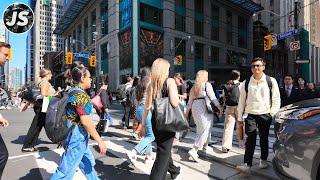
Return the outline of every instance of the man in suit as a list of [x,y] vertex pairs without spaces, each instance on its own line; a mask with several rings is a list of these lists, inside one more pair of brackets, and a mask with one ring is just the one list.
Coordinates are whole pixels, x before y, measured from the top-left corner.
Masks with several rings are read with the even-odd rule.
[[[292,75],[286,75],[284,78],[284,87],[280,87],[279,90],[280,90],[281,102],[281,107],[294,103],[298,101],[299,101],[299,95],[298,88],[293,86],[293,79]],[[280,129],[280,123],[276,122],[274,124],[274,132],[277,139],[278,139],[278,133]]]
[[294,103],[298,101],[298,88],[294,86],[293,85],[293,77],[290,75],[286,75],[284,78],[284,87],[280,87],[281,105],[281,107]]

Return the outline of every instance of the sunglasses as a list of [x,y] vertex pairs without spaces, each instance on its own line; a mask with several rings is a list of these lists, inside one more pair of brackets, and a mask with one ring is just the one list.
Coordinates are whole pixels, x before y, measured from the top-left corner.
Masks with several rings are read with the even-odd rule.
[[251,65],[251,68],[259,67],[258,68],[265,66],[263,65]]

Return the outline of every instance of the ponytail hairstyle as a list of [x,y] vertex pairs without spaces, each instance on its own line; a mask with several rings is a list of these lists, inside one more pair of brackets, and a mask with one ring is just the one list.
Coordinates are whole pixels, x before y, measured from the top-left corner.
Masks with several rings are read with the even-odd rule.
[[81,78],[86,76],[87,74],[87,70],[88,70],[85,66],[81,64],[82,65],[78,65],[73,68],[71,72],[71,74],[74,86],[75,85],[79,85]]
[[44,68],[43,67],[40,71],[39,76],[41,79],[45,77],[50,74],[51,74],[51,70]]

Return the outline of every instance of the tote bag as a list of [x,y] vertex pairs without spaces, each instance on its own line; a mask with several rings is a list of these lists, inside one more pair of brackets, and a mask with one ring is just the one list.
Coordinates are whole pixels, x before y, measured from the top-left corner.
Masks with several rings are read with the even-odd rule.
[[98,94],[91,99],[93,106],[100,111],[102,108],[103,107],[100,95],[100,91]]
[[154,101],[154,105],[153,114],[156,126],[157,129],[161,131],[179,132],[182,131],[189,129],[189,125],[184,116],[184,114],[182,110],[183,107],[177,106],[179,107],[174,107],[172,106],[168,97],[163,97],[165,98],[159,98]]

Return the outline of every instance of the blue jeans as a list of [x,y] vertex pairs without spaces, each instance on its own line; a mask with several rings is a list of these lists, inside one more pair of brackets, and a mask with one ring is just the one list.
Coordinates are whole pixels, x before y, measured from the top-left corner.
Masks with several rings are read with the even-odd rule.
[[[66,147],[61,159],[60,163],[55,173],[52,175],[51,180],[65,179],[67,180],[72,179],[76,171],[78,166],[88,180],[97,180],[99,179],[96,172],[94,168],[95,162],[94,156],[89,148],[88,143],[88,139],[89,135],[85,128],[80,126],[76,125],[73,130],[69,134],[66,139],[65,142]],[[67,120],[67,126],[69,127],[71,126],[71,122]]]
[[[145,136],[134,148],[138,153],[142,155],[144,154],[151,155],[152,151],[152,143],[155,139],[152,128],[151,119],[152,115],[150,111],[149,111],[146,119],[145,130]],[[144,104],[142,103],[140,104],[139,104],[136,110],[136,115],[139,122],[141,122],[144,111]]]

